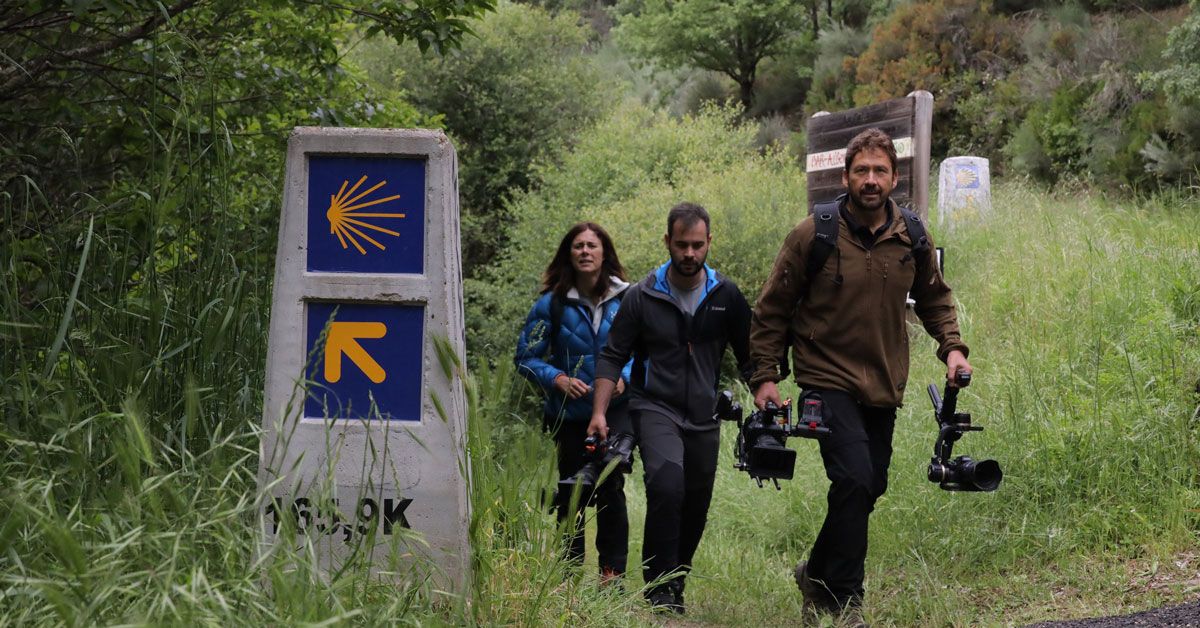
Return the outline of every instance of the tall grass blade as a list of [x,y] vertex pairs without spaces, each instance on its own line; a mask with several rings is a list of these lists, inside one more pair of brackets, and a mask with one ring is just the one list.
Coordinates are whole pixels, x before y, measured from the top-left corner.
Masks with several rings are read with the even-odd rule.
[[76,274],[56,336],[48,353],[43,376],[49,380],[51,376],[59,354],[65,341],[80,287],[83,279],[87,261],[90,251],[95,219],[93,216],[90,220]]

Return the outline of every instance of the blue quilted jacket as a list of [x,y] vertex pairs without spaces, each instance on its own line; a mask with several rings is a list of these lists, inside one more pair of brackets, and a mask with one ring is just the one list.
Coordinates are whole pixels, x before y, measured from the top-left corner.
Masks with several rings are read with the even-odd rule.
[[[609,329],[619,307],[621,299],[628,285],[613,278],[613,284],[598,307],[603,311],[598,330],[593,329],[592,309],[589,304],[578,299],[576,291],[572,289],[564,300],[560,327],[554,347],[550,348],[551,292],[546,292],[536,301],[527,318],[518,340],[515,362],[520,373],[547,392],[544,410],[546,417],[561,417],[566,421],[589,421],[591,417],[593,397],[592,393],[571,401],[554,387],[554,381],[561,373],[580,379],[590,386],[594,384],[596,359],[606,343]],[[623,367],[622,376],[628,386],[631,362]],[[613,407],[625,403],[627,395],[622,395],[613,399]]]

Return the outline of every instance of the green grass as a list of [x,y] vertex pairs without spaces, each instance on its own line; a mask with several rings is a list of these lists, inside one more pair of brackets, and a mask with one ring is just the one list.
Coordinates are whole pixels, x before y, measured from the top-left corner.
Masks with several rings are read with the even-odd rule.
[[[159,232],[101,221],[88,225],[65,226],[45,251],[5,246],[0,325],[0,510],[0,625],[193,624],[644,625],[663,623],[639,605],[636,566],[621,593],[597,588],[594,561],[575,575],[557,562],[558,532],[540,504],[541,490],[552,483],[552,446],[533,424],[527,389],[504,359],[470,377],[474,592],[467,599],[439,594],[422,581],[397,584],[371,577],[361,563],[330,579],[313,568],[307,550],[259,556],[256,479],[269,265],[242,266],[239,237],[248,237],[216,207],[189,208],[197,233],[165,241]],[[966,436],[955,451],[1000,459],[1007,477],[996,494],[945,494],[923,478],[935,431],[923,385],[943,377],[929,341],[915,325],[910,399],[900,413],[890,487],[872,519],[867,616],[879,625],[1001,625],[1144,608],[1197,594],[1184,583],[1194,577],[1200,491],[1195,386],[1200,373],[1200,201],[1169,193],[1145,201],[1115,201],[1085,190],[1047,194],[1014,183],[997,187],[993,217],[934,235],[949,249],[947,264],[978,378],[959,402],[987,431]],[[780,491],[759,488],[731,466],[732,433],[726,425],[710,521],[688,589],[688,625],[791,624],[799,617],[799,598],[789,575],[821,525],[826,484],[814,443],[798,441],[797,477]],[[631,514],[631,562],[639,558],[645,496],[637,469],[627,485]],[[653,258],[656,237],[635,245],[628,259]],[[748,229],[766,229],[765,217],[745,217]],[[199,198],[205,181],[192,180]]]

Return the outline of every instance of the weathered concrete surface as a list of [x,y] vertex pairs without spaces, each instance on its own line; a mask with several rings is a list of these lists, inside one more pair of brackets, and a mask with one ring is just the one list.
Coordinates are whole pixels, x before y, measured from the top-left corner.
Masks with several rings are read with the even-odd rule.
[[992,210],[989,163],[987,159],[975,157],[951,157],[943,161],[940,166],[938,204],[938,226],[952,226],[958,222],[974,219],[989,214]]
[[[259,482],[266,495],[261,506],[264,554],[288,537],[277,534],[299,527],[294,544],[313,543],[322,566],[333,571],[351,555],[370,555],[373,571],[386,573],[388,578],[430,581],[443,590],[464,590],[470,579],[468,468],[465,457],[466,405],[462,381],[439,361],[437,337],[461,359],[465,354],[455,149],[440,131],[374,129],[298,128],[290,138],[276,266],[268,354]],[[410,313],[409,336],[399,336],[396,329],[351,338],[338,375],[331,378],[328,362],[321,370],[326,336],[314,343],[312,318],[332,305],[369,311]],[[384,178],[373,174],[367,182],[340,170],[332,190],[309,188],[314,168],[338,167],[353,173],[356,163],[373,161],[388,164],[395,160],[423,182],[400,196],[389,192],[403,177],[389,175],[376,193],[369,189]],[[351,261],[400,249],[403,238],[422,247],[424,257],[395,266],[331,272],[308,255],[318,241],[328,255],[348,255]],[[369,399],[346,415],[313,414],[310,391],[336,401],[339,387],[357,376]],[[372,398],[394,393],[389,387],[406,384],[404,415],[382,419]],[[367,381],[364,353],[388,366],[385,379]],[[339,197],[349,226],[340,242],[332,227]],[[405,368],[391,368],[383,358],[403,353]],[[424,209],[402,216],[402,200]],[[316,386],[314,372],[330,381]]]

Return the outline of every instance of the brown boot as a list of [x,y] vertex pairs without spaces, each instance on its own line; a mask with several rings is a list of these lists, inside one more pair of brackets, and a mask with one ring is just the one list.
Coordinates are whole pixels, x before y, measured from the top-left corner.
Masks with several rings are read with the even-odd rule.
[[794,571],[794,578],[803,597],[805,609],[820,613],[839,614],[841,610],[823,584],[810,578],[807,572],[807,561],[800,561]]

